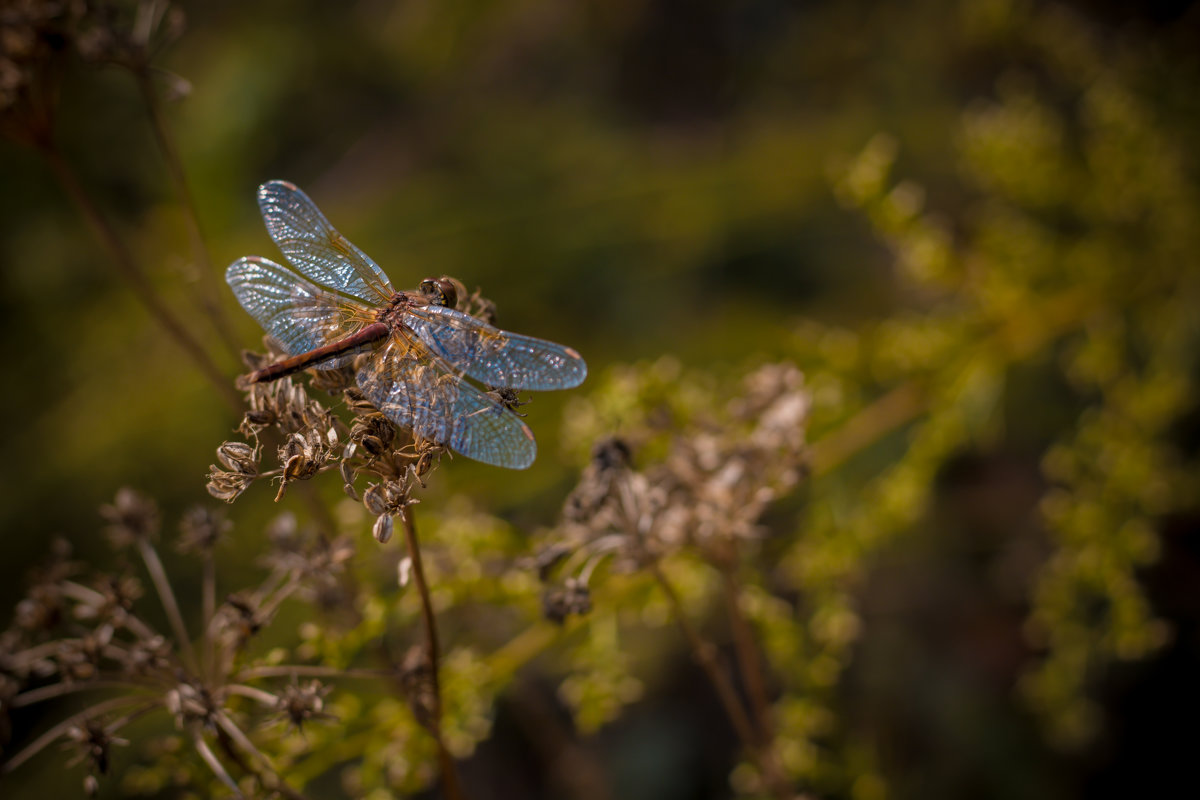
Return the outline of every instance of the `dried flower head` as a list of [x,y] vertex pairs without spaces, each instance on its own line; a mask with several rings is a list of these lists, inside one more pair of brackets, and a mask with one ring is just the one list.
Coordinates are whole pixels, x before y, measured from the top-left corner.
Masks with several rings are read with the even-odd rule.
[[333,689],[315,679],[305,684],[292,683],[284,687],[277,697],[275,710],[277,717],[298,731],[302,731],[305,723],[317,719],[335,719],[334,715],[324,711],[324,700]]
[[177,546],[180,552],[212,552],[220,538],[232,528],[232,524],[222,513],[204,506],[196,506],[186,512],[180,523],[180,538]]
[[[689,545],[710,561],[723,562],[730,558],[736,542],[761,537],[758,521],[769,504],[797,485],[806,455],[805,430],[810,403],[801,372],[790,364],[770,364],[745,376],[739,392],[669,438],[664,457],[642,469],[635,468],[632,450],[626,438],[602,438],[594,446],[591,460],[563,507],[560,540],[555,545],[553,562],[561,562],[561,572],[569,576],[563,585],[546,590],[544,609],[550,619],[563,619],[568,613],[583,613],[590,606],[585,587],[600,560],[612,557],[617,570],[636,570],[669,553]],[[658,433],[633,430],[633,437],[649,441]],[[540,563],[539,573],[545,581],[552,569]]]
[[89,719],[67,729],[68,746],[76,750],[76,754],[67,764],[71,766],[87,761],[93,771],[101,775],[107,774],[110,762],[110,749],[115,746],[127,746],[130,742],[114,735],[100,720]]
[[160,524],[159,512],[156,504],[149,498],[126,486],[118,491],[113,503],[100,508],[101,515],[109,524],[105,531],[114,548],[123,548],[140,541],[148,540],[157,535]]

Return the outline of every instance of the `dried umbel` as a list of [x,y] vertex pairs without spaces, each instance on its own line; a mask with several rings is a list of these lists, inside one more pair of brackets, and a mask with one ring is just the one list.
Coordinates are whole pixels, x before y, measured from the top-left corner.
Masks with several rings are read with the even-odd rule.
[[333,715],[325,712],[325,699],[332,689],[318,680],[313,680],[301,685],[294,682],[284,687],[276,699],[276,717],[298,731],[302,731],[304,724],[313,720],[334,719]]
[[[547,590],[544,607],[547,617],[560,621],[568,614],[585,612],[589,606],[585,587],[599,562],[612,556],[616,570],[638,570],[664,556],[687,546],[717,565],[728,561],[741,541],[754,541],[763,534],[757,522],[770,504],[794,488],[803,473],[805,458],[805,429],[810,403],[801,372],[789,364],[770,364],[756,370],[743,379],[740,391],[716,409],[712,417],[700,419],[671,437],[664,458],[641,469],[635,468],[632,449],[626,439],[606,438],[595,444],[591,461],[564,505],[559,540],[546,553],[539,571],[545,581],[555,564],[566,581]],[[648,438],[644,433],[633,431],[635,437]]]
[[177,548],[183,553],[196,552],[211,552],[216,546],[221,537],[232,528],[232,524],[222,513],[204,506],[197,506],[186,512],[180,524],[180,537]]
[[[47,146],[51,138],[60,78],[67,57],[72,50],[89,63],[118,65],[146,75],[153,57],[182,34],[184,22],[182,11],[164,0],[131,0],[127,3],[107,0],[12,0],[0,6],[0,132],[25,143]],[[186,94],[188,84],[178,77],[162,73],[168,79],[172,95]]]
[[[146,496],[125,488],[102,511],[115,546],[134,544],[171,628],[169,635],[157,632],[139,608],[146,595],[142,580],[127,573],[102,573],[86,577],[61,545],[17,607],[12,626],[0,633],[0,742],[8,738],[10,710],[67,695],[85,697],[94,690],[102,696],[5,760],[5,772],[15,769],[55,741],[63,741],[71,754],[68,765],[86,764],[85,789],[94,794],[100,787],[99,777],[110,771],[111,749],[129,742],[119,736],[133,720],[148,714],[163,714],[195,749],[197,768],[206,769],[232,792],[240,793],[234,774],[241,772],[259,786],[283,787],[283,779],[259,752],[246,725],[284,720],[294,727],[332,718],[324,709],[330,689],[323,681],[297,682],[294,676],[313,666],[288,664],[285,650],[275,649],[268,661],[256,659],[247,646],[271,625],[285,601],[312,597],[339,583],[353,551],[347,540],[330,540],[287,519],[272,524],[266,578],[259,584],[234,590],[218,608],[205,599],[198,638],[187,631],[170,578],[158,557],[153,540],[161,524],[156,504]],[[191,509],[181,523],[182,541],[211,567],[213,550],[230,526],[221,514],[208,509]],[[215,571],[207,568],[202,572],[203,598],[215,598]],[[249,455],[233,448],[222,462],[234,467]],[[344,673],[336,668],[316,667],[324,678],[336,679]],[[391,675],[386,671],[356,670],[354,678]],[[291,683],[273,688],[272,682],[291,677]]]
[[122,488],[117,494],[114,502],[101,508],[100,513],[109,524],[105,531],[114,547],[121,548],[156,536],[159,530],[160,521],[157,506],[152,500],[129,488]]

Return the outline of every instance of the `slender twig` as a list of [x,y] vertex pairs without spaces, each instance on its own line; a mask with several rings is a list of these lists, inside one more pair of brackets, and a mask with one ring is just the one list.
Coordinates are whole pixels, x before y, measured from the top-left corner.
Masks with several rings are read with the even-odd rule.
[[154,691],[153,687],[126,680],[102,678],[75,683],[55,683],[22,692],[12,699],[11,707],[16,708],[35,704],[46,700],[91,690],[120,689],[142,691]]
[[178,604],[165,569],[156,551],[147,538],[143,537],[138,539],[140,552],[180,646],[185,660],[195,670],[199,665]]
[[245,798],[236,782],[224,767],[200,734],[196,733],[194,737],[194,745],[201,758],[217,777],[233,794],[237,798]]
[[729,675],[716,656],[716,647],[703,639],[690,620],[677,593],[657,562],[652,562],[650,569],[667,598],[673,615],[688,642],[693,657],[705,672],[737,734],[758,765],[764,779],[777,800],[790,800],[794,794],[781,769],[771,741],[765,740],[756,730],[734,687]]
[[430,727],[438,748],[439,764],[442,776],[443,792],[447,800],[459,800],[463,797],[453,759],[446,746],[441,733],[442,700],[438,675],[440,656],[436,619],[428,586],[424,573],[413,511],[411,505],[401,514],[408,553],[412,564],[412,575],[420,596],[425,637],[426,658],[431,670],[434,699],[433,719]]
[[201,630],[205,632],[202,638],[203,646],[203,669],[208,676],[215,676],[215,662],[214,639],[208,632],[216,613],[216,591],[215,558],[211,549],[206,549],[204,557],[202,583],[202,615]]
[[[268,756],[261,752],[238,726],[223,712],[218,711],[214,716],[220,731],[261,764],[265,772],[272,779],[269,787],[263,779],[263,773],[249,768],[246,770],[255,774],[263,785],[292,800],[304,800],[304,795],[289,785],[276,769]],[[221,739],[227,753],[233,749],[226,745],[226,739]]]
[[741,607],[742,590],[735,573],[736,564],[722,566],[721,573],[724,596],[730,619],[730,627],[740,674],[750,702],[750,707],[759,736],[760,746],[771,747],[774,737],[774,730],[770,715],[770,702],[767,694],[763,666],[753,633]]
[[203,283],[203,291],[195,295],[224,344],[235,359],[239,357],[240,347],[219,302],[220,289],[199,219],[198,211],[183,164],[162,112],[158,96],[153,84],[150,67],[140,64],[133,72],[145,105],[152,130],[183,208],[194,258]]
[[195,363],[234,412],[241,412],[241,400],[230,382],[191,333],[161,299],[153,285],[137,264],[129,250],[88,194],[67,161],[53,144],[42,143],[41,152],[64,190],[70,197],[109,253],[111,261],[131,287],[135,295],[155,320]]
[[753,727],[728,675],[719,662],[715,652],[715,646],[704,640],[691,622],[676,591],[657,562],[652,562],[649,569],[666,596],[676,622],[687,640],[694,659],[704,670],[717,693],[719,699],[737,734],[747,748],[756,751],[758,742]]
[[265,706],[273,708],[278,705],[278,698],[269,692],[255,687],[242,684],[228,684],[223,688],[230,694],[239,695],[253,700]]

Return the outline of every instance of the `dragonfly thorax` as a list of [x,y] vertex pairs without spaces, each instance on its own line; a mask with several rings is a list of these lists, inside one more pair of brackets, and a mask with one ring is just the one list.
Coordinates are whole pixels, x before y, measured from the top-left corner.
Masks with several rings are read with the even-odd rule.
[[428,302],[421,296],[410,292],[398,291],[392,295],[387,305],[380,308],[376,314],[376,322],[382,322],[393,329],[401,325],[404,312],[411,306]]

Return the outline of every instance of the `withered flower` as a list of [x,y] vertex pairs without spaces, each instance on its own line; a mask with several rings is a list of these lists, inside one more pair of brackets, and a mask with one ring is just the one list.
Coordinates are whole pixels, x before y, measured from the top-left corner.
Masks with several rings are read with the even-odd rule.
[[68,763],[70,767],[86,761],[90,763],[91,769],[100,774],[107,774],[110,761],[110,749],[115,746],[127,746],[130,742],[114,735],[100,720],[88,719],[78,725],[72,726],[67,730],[68,745],[78,751]]
[[117,491],[114,503],[100,507],[101,516],[110,523],[105,531],[114,548],[121,549],[141,540],[148,540],[157,535],[160,524],[159,512],[156,504],[149,498],[128,487],[124,487]]
[[213,692],[203,685],[185,679],[165,694],[165,708],[175,719],[176,727],[181,730],[191,726],[198,726],[211,729],[215,726],[217,717],[225,701],[223,692]]
[[73,614],[76,619],[121,626],[143,592],[141,583],[134,576],[125,574],[119,575],[106,574],[98,577],[94,585],[94,593],[77,598]]
[[[689,545],[714,564],[727,564],[740,541],[755,540],[763,534],[758,522],[769,504],[798,484],[807,456],[805,430],[810,403],[801,372],[790,364],[768,364],[743,379],[741,392],[668,442],[667,456],[643,469],[635,469],[627,440],[610,438],[597,442],[592,459],[563,507],[560,545],[573,554],[563,560],[562,572],[570,576],[562,587],[549,589],[545,601],[547,616],[564,615],[576,606],[587,608],[581,594],[600,559],[612,556],[616,570],[637,570],[670,553]],[[539,565],[539,574],[547,581],[551,570]]]
[[590,592],[586,584],[582,580],[575,578],[568,578],[562,587],[549,587],[544,591],[542,600],[544,618],[562,625],[570,614],[584,615],[590,612],[592,606]]
[[232,523],[221,513],[205,506],[196,506],[186,512],[180,524],[180,538],[176,546],[181,553],[200,552],[210,552],[216,545],[220,538],[232,528]]
[[325,464],[331,453],[331,445],[336,443],[336,434],[331,427],[327,435],[315,429],[308,430],[306,434],[292,433],[278,452],[279,461],[284,465],[281,482],[276,501],[281,499],[289,482],[296,480],[306,480],[316,475]]
[[231,503],[246,490],[259,474],[258,462],[261,456],[261,448],[241,442],[226,441],[217,450],[217,457],[224,469],[210,464],[209,479],[206,488],[210,495],[227,503]]
[[317,680],[313,680],[303,685],[294,682],[284,687],[277,697],[275,709],[277,718],[287,723],[290,727],[302,732],[304,723],[317,719],[336,719],[334,715],[324,711],[324,700],[333,689]]

